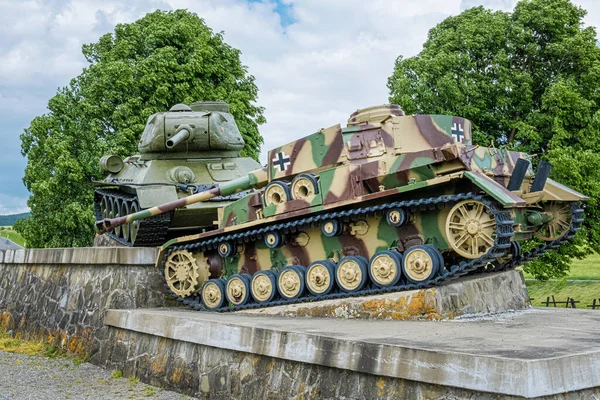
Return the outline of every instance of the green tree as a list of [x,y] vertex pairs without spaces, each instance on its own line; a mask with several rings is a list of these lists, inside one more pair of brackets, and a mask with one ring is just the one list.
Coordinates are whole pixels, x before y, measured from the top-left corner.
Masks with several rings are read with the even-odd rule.
[[545,159],[553,163],[552,177],[589,196],[590,200],[586,210],[586,221],[583,231],[572,244],[527,265],[527,269],[540,278],[565,276],[571,256],[581,257],[593,250],[600,251],[600,170],[600,90],[600,52],[594,27],[584,27],[583,21],[586,11],[574,5],[568,0],[523,0],[518,3],[512,13],[493,11],[478,7],[467,10],[457,16],[449,17],[431,30],[422,50],[417,56],[409,58],[397,57],[393,74],[389,79],[390,101],[401,105],[408,113],[438,113],[464,116],[474,122],[474,142],[481,145],[489,145],[492,140],[498,145],[538,155],[536,160]]
[[102,177],[97,161],[104,154],[130,155],[136,152],[138,142],[148,117],[155,112],[164,111],[176,103],[190,103],[197,100],[222,100],[228,102],[246,143],[243,154],[257,159],[262,141],[257,126],[264,123],[263,108],[255,105],[258,93],[254,78],[240,62],[240,51],[226,44],[221,34],[216,34],[195,14],[182,10],[170,12],[156,11],[133,23],[117,25],[114,32],[102,36],[97,42],[83,46],[83,54],[89,65],[65,87],[61,88],[48,103],[48,113],[34,118],[22,136],[22,153],[29,158],[23,181],[32,194],[28,202],[32,216],[18,227],[30,247],[65,247],[90,245],[94,235],[93,192],[91,180]]

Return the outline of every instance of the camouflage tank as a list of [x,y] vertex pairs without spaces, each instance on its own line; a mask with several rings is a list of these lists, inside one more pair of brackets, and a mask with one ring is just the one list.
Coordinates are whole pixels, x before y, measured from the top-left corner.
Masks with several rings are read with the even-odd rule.
[[[96,227],[101,231],[217,196],[227,196],[251,188],[258,189],[224,207],[220,213],[218,229],[174,239],[163,245],[157,263],[172,294],[192,308],[222,311],[430,287],[478,270],[498,271],[516,267],[571,239],[580,228],[583,218],[581,203],[586,197],[548,178],[551,165],[541,161],[535,175],[526,154],[471,144],[471,122],[461,117],[433,115],[406,116],[398,106],[388,105],[359,110],[350,117],[347,127],[334,126],[272,150],[268,154],[268,165],[245,176],[192,196],[125,217],[99,222]],[[540,245],[528,253],[521,252],[521,241],[533,238],[540,239]]]
[[[262,166],[252,159],[240,157],[240,151],[244,146],[244,142],[226,102],[195,102],[190,105],[178,104],[171,108],[169,112],[156,113],[149,117],[138,147],[140,154],[122,160],[116,156],[104,156],[100,162],[101,168],[110,174],[101,182],[95,182],[97,187],[94,200],[96,219],[113,218],[137,212],[170,201],[187,197],[195,193],[210,189],[217,184],[241,177]],[[108,233],[112,238],[128,246],[160,246],[170,237],[216,227],[217,211],[242,195],[214,197],[210,202],[191,204],[185,208],[121,226]]]

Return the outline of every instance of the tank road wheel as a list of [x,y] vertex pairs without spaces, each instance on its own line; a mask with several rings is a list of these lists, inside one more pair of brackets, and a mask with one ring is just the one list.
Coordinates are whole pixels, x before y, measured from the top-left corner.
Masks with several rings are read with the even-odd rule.
[[[114,219],[112,218],[116,218],[120,216],[120,210],[119,203],[118,205],[119,200],[115,198],[110,198],[109,203],[109,218]],[[113,231],[115,236],[120,237],[121,235],[121,226],[116,226]]]
[[232,242],[223,242],[218,245],[218,249],[217,250],[220,256],[223,257],[230,257],[234,255],[236,251],[236,244]]
[[[115,212],[115,217],[120,217],[124,215],[123,202],[123,200],[118,198],[114,200]],[[123,226],[121,225],[114,228],[115,235],[119,237],[123,237]]]
[[342,258],[339,262],[336,269],[336,282],[341,289],[347,292],[353,292],[362,289],[367,280],[368,272],[367,273],[368,263],[367,259],[361,256],[348,256]]
[[110,211],[109,210],[109,199],[104,195],[103,194],[100,203],[100,212],[103,219],[110,218],[109,215]]
[[306,271],[306,286],[311,294],[316,295],[326,294],[330,292],[333,287],[335,271],[335,264],[327,259],[322,261],[315,261],[309,265]]
[[281,296],[285,299],[294,299],[302,296],[305,288],[305,274],[303,268],[299,266],[286,266],[280,271],[277,282],[278,282],[278,290]]
[[206,282],[203,286],[201,292],[202,301],[207,308],[211,310],[215,310],[223,306],[226,297],[225,292],[225,284],[222,279],[211,279]]
[[171,253],[166,260],[164,272],[166,281],[169,288],[177,295],[181,297],[187,297],[199,289],[201,283],[199,280],[199,267],[192,253],[186,250],[178,250]]
[[[123,230],[123,237],[128,243],[130,240],[130,233],[131,223],[127,223],[122,226]],[[124,215],[126,215],[130,214],[130,208],[129,204],[125,201],[123,201],[122,204],[122,208]]]
[[269,270],[261,271],[256,273],[252,276],[251,287],[251,292],[252,296],[257,303],[266,303],[270,302],[273,298],[276,292],[276,286],[277,286],[274,272]]
[[398,252],[391,250],[378,251],[370,260],[368,273],[372,282],[379,287],[395,286],[401,277],[402,257]]
[[571,205],[567,203],[552,202],[548,202],[543,205],[543,212],[548,215],[550,215],[552,219],[548,222],[541,226],[539,230],[535,233],[535,237],[544,241],[553,241],[561,237],[570,229],[571,213]]
[[[139,229],[140,223],[139,219],[130,223],[130,241],[133,245],[134,244],[137,238],[137,234]],[[130,207],[130,213],[136,213],[140,211],[140,208],[137,202],[138,201],[133,201]]]
[[268,232],[264,237],[265,245],[270,249],[280,248],[284,241],[283,236],[280,232]]
[[[428,281],[438,272],[439,266],[439,259],[437,255],[429,246],[417,245],[409,248],[404,254],[402,262],[402,269],[403,273],[410,282],[415,283],[420,283]],[[434,247],[433,250],[438,251]]]
[[229,302],[235,305],[241,305],[246,304],[250,297],[250,281],[248,277],[240,274],[235,274],[230,277],[227,282],[226,289],[226,295]]
[[276,205],[284,203],[290,200],[291,196],[289,187],[286,182],[278,181],[273,181],[267,185],[264,191],[264,202],[267,207],[272,205]]
[[300,174],[294,178],[291,184],[291,194],[293,199],[300,199],[302,200],[313,196],[318,193],[318,184],[316,179],[314,175],[308,174]]
[[479,201],[473,200],[464,200],[455,205],[450,211],[446,221],[446,233],[449,245],[456,253],[463,257],[470,259],[474,259],[478,258],[487,252],[494,244],[494,238],[496,230],[496,222],[493,216],[487,212],[485,205]]
[[338,236],[342,233],[343,229],[343,226],[341,222],[337,219],[331,219],[323,222],[321,228],[323,235],[327,237],[333,237]]

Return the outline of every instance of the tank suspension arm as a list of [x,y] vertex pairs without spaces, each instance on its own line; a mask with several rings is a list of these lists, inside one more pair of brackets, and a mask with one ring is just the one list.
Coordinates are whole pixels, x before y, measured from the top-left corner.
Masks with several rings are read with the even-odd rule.
[[111,231],[116,227],[134,221],[147,218],[174,210],[178,208],[208,200],[218,196],[226,196],[252,188],[258,188],[264,186],[267,182],[267,172],[265,168],[251,172],[247,175],[222,184],[208,190],[186,197],[128,215],[110,219],[106,219],[96,222],[96,227],[98,234],[102,234]]
[[174,147],[183,142],[188,140],[190,136],[190,131],[185,128],[181,128],[173,137],[169,138],[166,142],[166,146],[169,150],[170,149]]

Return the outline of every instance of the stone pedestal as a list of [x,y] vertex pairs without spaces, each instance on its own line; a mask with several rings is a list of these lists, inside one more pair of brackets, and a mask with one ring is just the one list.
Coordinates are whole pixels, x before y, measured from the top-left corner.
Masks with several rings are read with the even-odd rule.
[[520,310],[530,307],[530,301],[521,271],[514,270],[493,274],[482,274],[458,279],[434,288],[362,297],[352,297],[340,299],[240,311],[236,314],[342,318],[380,319],[391,320],[427,319],[435,320],[469,314],[496,313],[512,310]]
[[367,399],[390,398],[454,399],[459,398],[495,399],[500,398],[591,399],[600,397],[600,312],[566,309],[533,309],[483,316],[475,316],[439,321],[380,321],[245,315],[171,310],[109,310],[105,319],[109,332],[93,362],[152,383],[201,397],[242,399],[273,398]]

